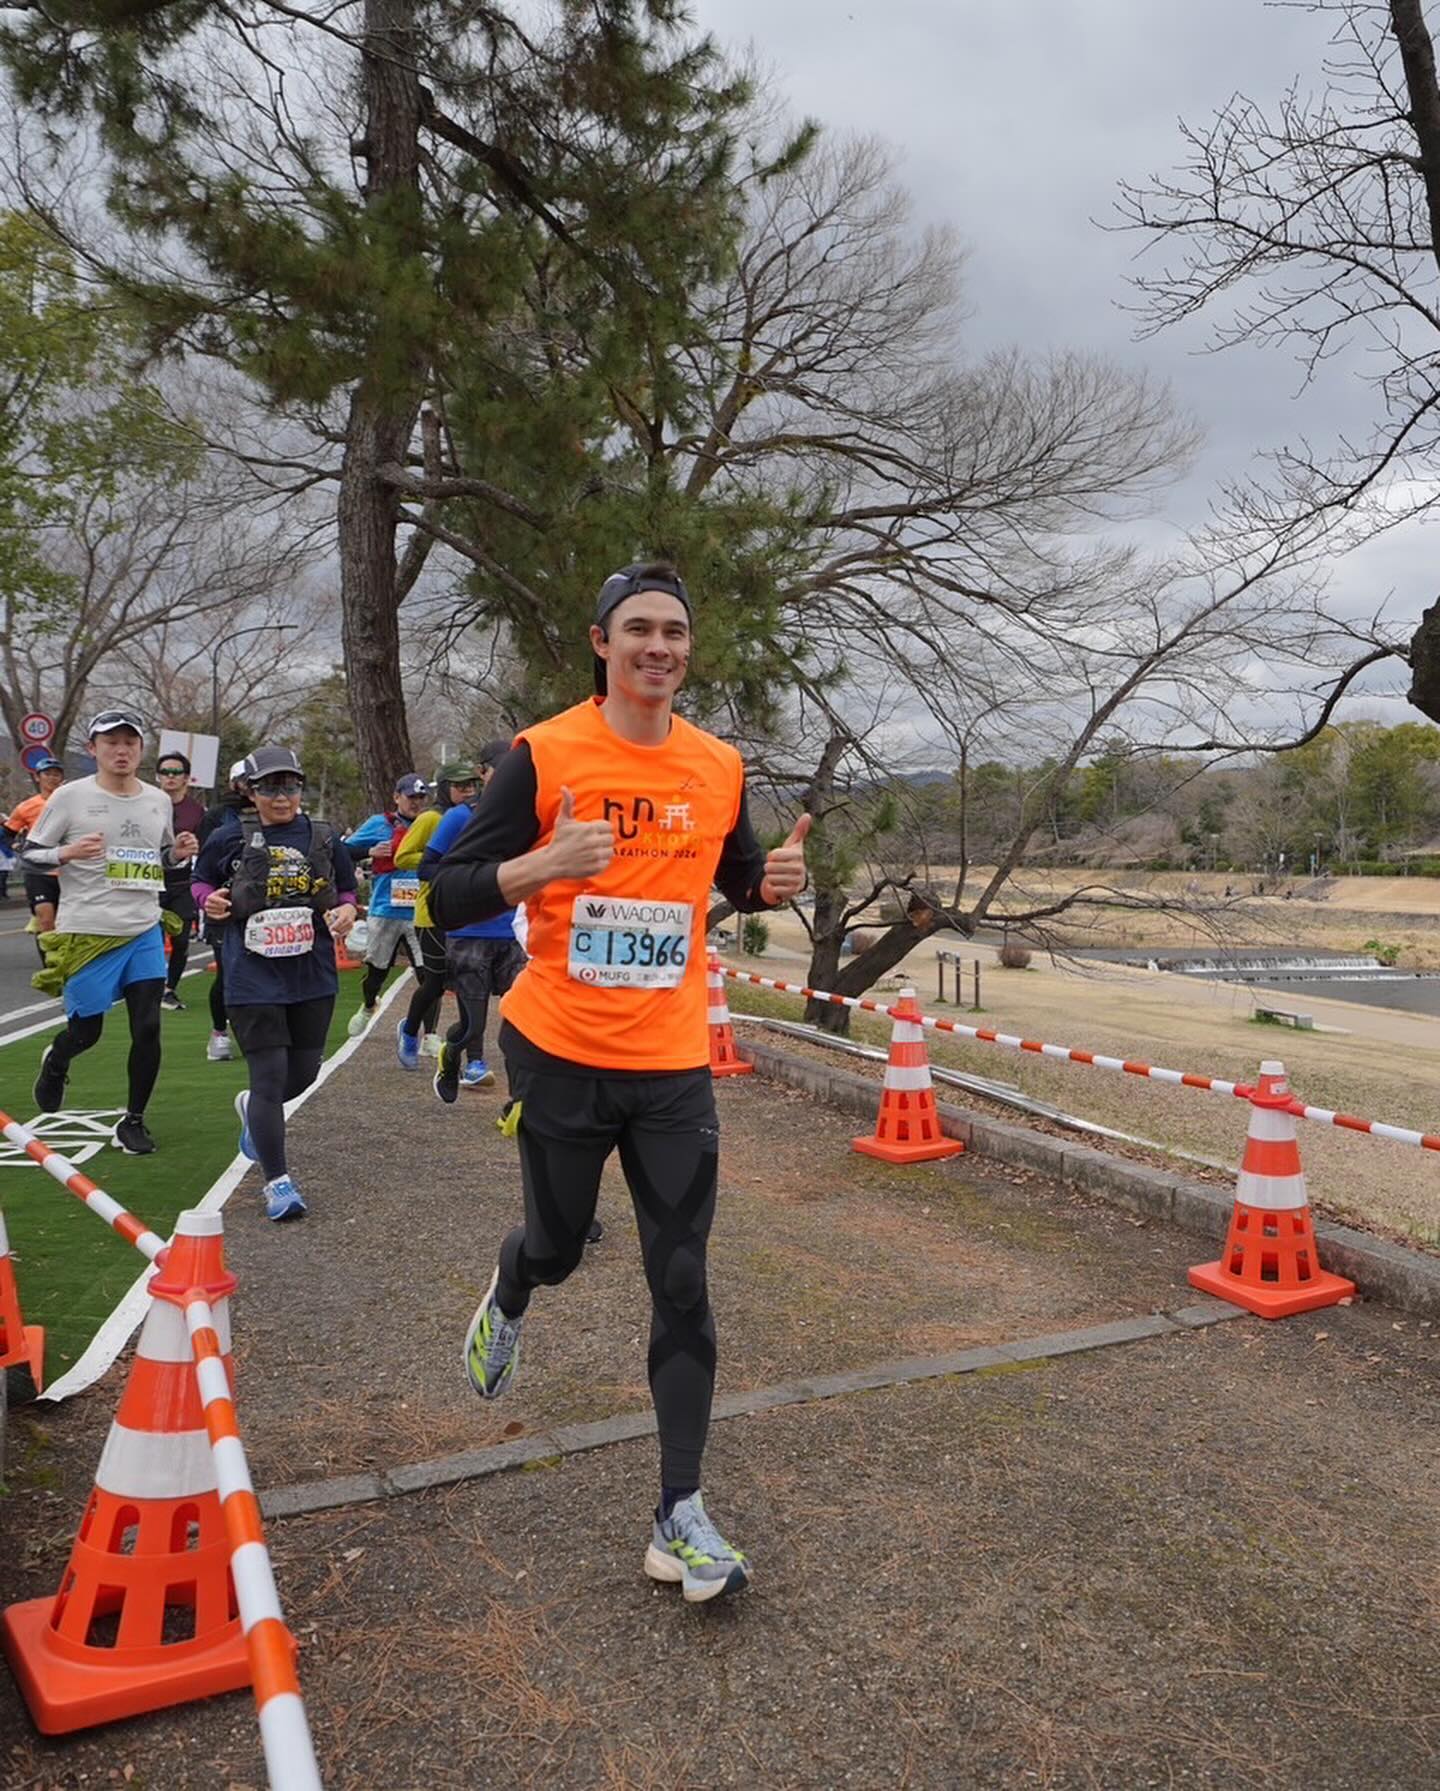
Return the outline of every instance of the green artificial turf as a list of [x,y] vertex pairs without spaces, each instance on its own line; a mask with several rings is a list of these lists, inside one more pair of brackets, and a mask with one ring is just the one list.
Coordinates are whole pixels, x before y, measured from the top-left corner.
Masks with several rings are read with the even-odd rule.
[[[234,1061],[211,1064],[204,1055],[210,1028],[207,971],[184,977],[179,992],[188,1010],[162,1013],[163,1058],[159,1078],[145,1118],[158,1148],[152,1156],[130,1156],[109,1145],[78,1168],[162,1237],[170,1236],[178,1212],[198,1203],[237,1153],[238,1127],[232,1101],[247,1084],[246,1065],[233,1041]],[[55,1380],[76,1360],[146,1263],[141,1255],[38,1165],[0,1167],[0,1201],[13,1254],[24,1320],[46,1330],[45,1378]],[[121,1108],[125,1101],[128,1035],[123,1004],[110,1011],[100,1043],[73,1063],[66,1095],[67,1111]],[[31,1089],[42,1051],[61,1023],[0,1049],[0,1109],[25,1124],[35,1116]],[[358,974],[343,974],[326,1056],[346,1042],[346,1025],[358,1001]]]

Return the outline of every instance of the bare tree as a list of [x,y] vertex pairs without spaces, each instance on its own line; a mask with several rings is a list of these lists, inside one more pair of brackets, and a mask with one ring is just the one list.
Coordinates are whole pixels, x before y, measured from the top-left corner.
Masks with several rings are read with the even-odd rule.
[[[124,689],[141,665],[162,663],[171,644],[187,637],[214,644],[297,589],[310,550],[304,539],[247,509],[248,483],[225,463],[206,458],[187,479],[158,477],[98,487],[44,546],[62,596],[38,605],[6,600],[0,619],[0,712],[13,736],[26,709],[46,710],[56,719],[55,750],[62,750],[95,691],[136,697],[134,685]],[[160,680],[145,677],[140,688],[161,698],[166,692]],[[273,676],[274,664],[257,658],[257,663]]]
[[[1175,175],[1123,188],[1122,218],[1175,256],[1139,279],[1142,324],[1149,333],[1202,314],[1211,320],[1215,347],[1254,342],[1282,344],[1297,353],[1307,381],[1320,381],[1333,361],[1373,386],[1375,417],[1368,435],[1317,451],[1304,442],[1275,454],[1273,488],[1249,499],[1277,520],[1350,519],[1362,534],[1426,515],[1438,504],[1433,469],[1440,442],[1440,307],[1435,299],[1440,260],[1440,97],[1433,40],[1421,0],[1316,0],[1304,10],[1331,17],[1333,27],[1323,89],[1312,96],[1298,83],[1272,113],[1238,93],[1203,127],[1181,126],[1187,159]],[[1440,606],[1427,611],[1408,648],[1414,676],[1409,700],[1440,721]]]

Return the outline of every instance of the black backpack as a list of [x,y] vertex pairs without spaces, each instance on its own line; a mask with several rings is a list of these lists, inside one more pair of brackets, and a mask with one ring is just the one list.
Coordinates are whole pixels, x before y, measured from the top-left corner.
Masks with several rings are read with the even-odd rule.
[[323,912],[334,905],[334,851],[335,831],[327,822],[310,817],[311,839],[306,856],[311,878],[311,890],[305,897],[270,896],[269,891],[270,856],[256,810],[247,807],[237,818],[242,848],[227,885],[231,900],[231,919],[243,921],[271,906],[309,905],[315,912]]

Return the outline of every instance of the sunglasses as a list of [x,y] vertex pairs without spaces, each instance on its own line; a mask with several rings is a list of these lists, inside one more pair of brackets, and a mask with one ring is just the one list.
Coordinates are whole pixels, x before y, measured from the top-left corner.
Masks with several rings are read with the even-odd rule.
[[157,768],[157,776],[164,778],[179,778],[188,775],[182,767],[175,766]]
[[297,796],[303,791],[304,785],[302,780],[292,777],[275,777],[258,779],[251,786],[253,791],[268,797]]

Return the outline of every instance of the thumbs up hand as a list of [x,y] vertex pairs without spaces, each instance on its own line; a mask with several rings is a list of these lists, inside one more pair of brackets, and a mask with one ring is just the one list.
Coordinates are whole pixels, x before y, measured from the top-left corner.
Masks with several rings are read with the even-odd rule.
[[812,825],[812,817],[807,813],[800,816],[785,841],[767,854],[765,871],[760,888],[761,897],[769,907],[777,907],[791,900],[805,888],[807,880],[804,856],[804,841]]
[[559,811],[552,837],[547,848],[549,877],[556,879],[587,879],[600,875],[610,864],[614,851],[614,839],[611,824],[603,820],[585,822],[575,819],[573,793],[562,785]]

